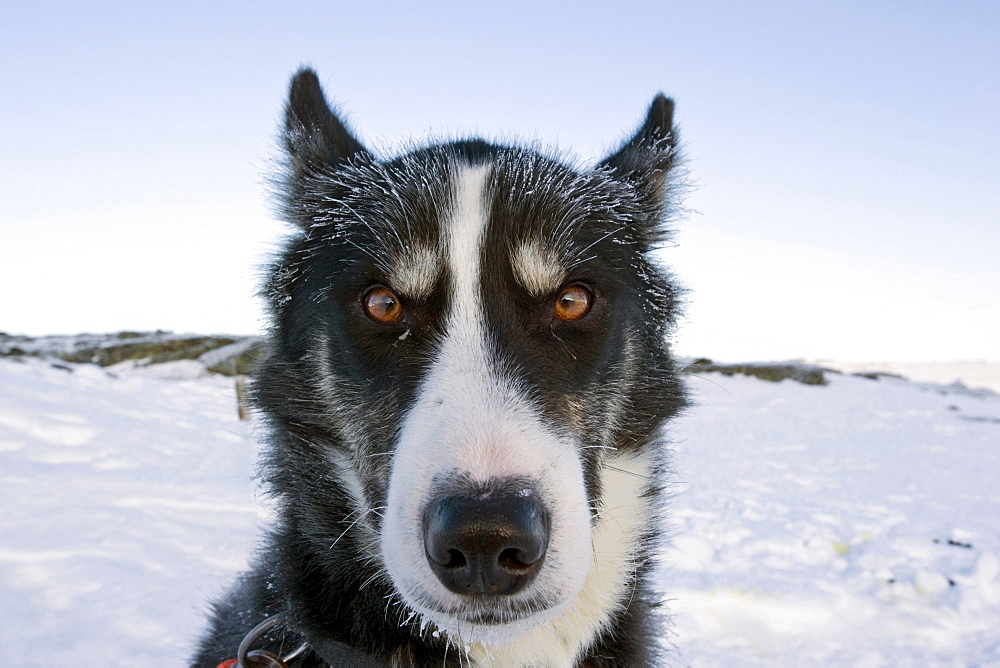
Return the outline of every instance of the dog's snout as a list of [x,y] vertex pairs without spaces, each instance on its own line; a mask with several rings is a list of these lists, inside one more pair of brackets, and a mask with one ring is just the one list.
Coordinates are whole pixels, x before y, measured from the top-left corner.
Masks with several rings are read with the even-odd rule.
[[452,592],[464,595],[508,595],[517,593],[529,584],[540,569],[548,543],[548,518],[544,507],[532,494],[513,494],[463,496],[459,495],[440,498],[429,505],[424,515],[424,542],[427,559],[437,578]]

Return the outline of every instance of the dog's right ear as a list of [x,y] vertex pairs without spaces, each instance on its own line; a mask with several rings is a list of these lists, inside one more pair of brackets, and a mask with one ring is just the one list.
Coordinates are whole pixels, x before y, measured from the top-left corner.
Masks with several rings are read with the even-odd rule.
[[294,174],[298,175],[304,172],[315,172],[325,167],[341,165],[359,154],[367,154],[367,150],[351,133],[331,109],[325,98],[316,73],[311,68],[302,68],[292,77],[288,101],[285,112],[284,143]]

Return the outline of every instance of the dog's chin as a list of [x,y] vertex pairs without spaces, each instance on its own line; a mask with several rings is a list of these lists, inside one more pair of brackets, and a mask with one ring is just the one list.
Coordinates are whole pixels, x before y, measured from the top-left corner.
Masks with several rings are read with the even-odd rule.
[[566,608],[571,597],[553,593],[521,597],[494,596],[480,597],[453,597],[446,602],[423,590],[414,588],[422,595],[409,596],[402,592],[404,601],[423,621],[451,638],[464,644],[481,644],[495,646],[517,641],[534,629],[562,613]]
[[480,604],[466,606],[461,609],[448,612],[427,611],[423,613],[423,617],[434,624],[438,629],[453,637],[460,638],[463,643],[475,643],[496,646],[516,641],[557,614],[564,606],[560,603],[547,608],[541,604],[512,606],[498,605],[491,606]]

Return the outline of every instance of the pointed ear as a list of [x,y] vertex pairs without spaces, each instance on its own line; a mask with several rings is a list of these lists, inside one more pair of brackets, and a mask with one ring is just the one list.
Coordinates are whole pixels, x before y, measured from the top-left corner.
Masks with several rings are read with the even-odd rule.
[[674,101],[659,93],[652,101],[643,126],[615,152],[600,163],[597,167],[608,169],[617,180],[631,183],[647,196],[658,202],[663,199],[667,175],[677,161],[677,134],[673,124]]
[[293,77],[290,84],[289,100],[286,106],[283,140],[294,173],[298,174],[304,171],[314,171],[326,166],[343,164],[356,155],[367,152],[363,145],[353,137],[342,121],[330,110],[317,76],[312,69],[302,68]]

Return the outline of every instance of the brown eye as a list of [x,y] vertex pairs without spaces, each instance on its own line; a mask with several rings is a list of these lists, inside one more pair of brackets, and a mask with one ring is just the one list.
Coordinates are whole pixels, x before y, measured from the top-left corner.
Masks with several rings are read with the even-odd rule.
[[564,288],[556,298],[554,309],[554,317],[561,320],[576,320],[581,318],[589,312],[593,301],[593,297],[590,291],[580,285],[575,284]]
[[364,307],[367,315],[374,321],[385,324],[395,324],[401,322],[404,314],[404,310],[398,297],[389,289],[383,286],[379,286],[369,290],[364,299]]

